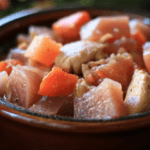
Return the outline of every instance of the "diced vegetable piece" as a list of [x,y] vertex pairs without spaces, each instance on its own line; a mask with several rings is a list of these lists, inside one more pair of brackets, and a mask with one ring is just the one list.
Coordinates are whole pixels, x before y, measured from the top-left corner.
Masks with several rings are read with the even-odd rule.
[[138,46],[138,50],[141,54],[143,51],[142,45],[143,47],[143,45],[147,40],[145,36],[142,32],[143,31],[138,30],[134,30],[136,31],[131,32],[131,36],[137,41]]
[[141,68],[145,69],[145,64],[143,59],[143,55],[137,51],[133,51],[129,53],[132,55],[134,63],[135,63]]
[[117,54],[116,56],[112,54],[110,58],[108,63],[100,66],[97,68],[97,72],[100,76],[103,72],[103,76],[104,75],[108,78],[112,79],[122,84],[123,89],[126,89],[129,84],[130,83],[133,72],[133,61],[132,56],[127,53],[123,53],[125,54],[120,55],[122,54]]
[[26,52],[25,56],[33,59],[34,60],[35,60],[47,66],[53,65],[52,64],[54,61],[56,57],[59,53],[60,47],[61,49],[61,44],[57,43],[49,38],[45,36],[35,36],[35,37],[29,46]]
[[129,114],[140,113],[140,112],[149,111],[150,109],[150,78],[148,74],[144,71],[142,70],[138,70],[136,69],[132,78],[132,80],[128,88],[126,96],[125,101],[126,106],[129,111]]
[[109,41],[113,42],[114,40],[119,39],[122,37],[130,38],[129,20],[129,17],[127,16],[112,16],[108,17],[99,17],[89,22],[81,28],[80,35],[82,40],[98,41],[97,42],[105,35],[108,34],[108,33],[112,35],[112,39],[109,39]]
[[143,47],[143,57],[145,65],[149,73],[150,73],[150,42],[148,42],[144,44]]
[[20,61],[16,59],[8,59],[5,61],[1,61],[0,64],[0,73],[1,71],[5,71],[9,74],[8,75],[10,74],[12,70],[12,66],[21,65],[23,66],[25,64]]
[[0,64],[0,72],[5,71],[9,74],[8,75],[10,74],[12,69],[11,66],[8,66],[8,63],[4,61],[1,61]]
[[83,25],[89,21],[90,21],[90,17],[87,11],[80,11],[82,12],[78,12],[66,17],[62,18],[56,22],[54,24],[53,22],[52,28],[55,32],[59,34],[64,40],[64,41],[68,42],[76,40],[79,40],[79,33],[80,29]]
[[40,88],[38,93],[41,95],[54,97],[63,96],[67,96],[72,93],[74,92],[75,87],[78,80],[78,77],[72,74],[69,74],[65,72],[58,68],[54,67],[50,73],[46,76],[43,79],[42,83],[40,84]]
[[103,51],[105,52],[103,53],[106,53],[110,55],[112,53],[117,54],[120,48],[124,48],[126,52],[127,51],[128,52],[137,51],[138,47],[137,42],[136,40],[132,38],[128,38],[128,39],[124,37],[123,37],[120,39],[116,40],[112,43],[108,43],[106,47],[105,47]]
[[[90,69],[86,69],[84,64],[82,69],[85,80],[90,84],[95,85],[97,86],[101,81],[101,80],[105,78],[109,78],[118,82],[122,84],[123,91],[124,90],[125,90],[129,84],[131,80],[134,69],[133,64],[133,59],[131,55],[127,53],[122,53],[124,54],[119,54],[115,55],[113,54],[109,57],[107,59],[103,59],[99,61],[97,61],[97,66],[95,66]],[[93,77],[92,83],[90,83],[89,76],[91,76]]]
[[137,19],[130,20],[129,24],[131,31],[134,30],[139,30],[143,33],[147,40],[150,40],[150,29],[149,25],[145,24],[147,23],[144,23],[148,21],[149,24],[149,20],[148,18],[143,19],[145,20]]
[[39,70],[38,69],[26,66],[22,66],[18,65],[19,66],[13,67],[12,72],[10,75],[10,79],[9,86],[11,95],[11,99],[10,101],[14,103],[18,103],[19,105],[24,107],[27,108],[31,107],[32,105],[38,101],[41,97],[38,93],[39,87],[43,77],[43,72],[42,72]]
[[73,98],[71,97],[47,97],[43,96],[41,100],[36,103],[31,107],[28,109],[31,111],[42,114],[47,115],[59,115],[72,116],[73,118]]
[[6,87],[9,80],[9,77],[6,71],[2,71],[1,73],[0,71],[0,96],[3,96],[6,92]]
[[74,101],[74,116],[78,118],[114,118],[118,117],[125,116],[129,113],[128,112],[125,106],[123,99],[123,94],[121,84],[117,82],[107,78],[103,80],[103,81],[99,86],[94,88],[88,92],[86,93],[81,97],[75,98]]

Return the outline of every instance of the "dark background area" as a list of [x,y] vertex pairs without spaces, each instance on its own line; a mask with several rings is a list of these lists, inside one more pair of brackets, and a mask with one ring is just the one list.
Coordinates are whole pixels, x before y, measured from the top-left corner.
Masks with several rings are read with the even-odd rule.
[[41,8],[54,7],[58,6],[71,4],[81,6],[94,6],[102,8],[107,8],[131,11],[135,13],[138,12],[149,12],[150,14],[150,0],[11,0],[11,7],[7,10],[4,11],[0,11],[0,18],[1,18],[7,15],[15,12],[18,11],[25,9],[32,8]]

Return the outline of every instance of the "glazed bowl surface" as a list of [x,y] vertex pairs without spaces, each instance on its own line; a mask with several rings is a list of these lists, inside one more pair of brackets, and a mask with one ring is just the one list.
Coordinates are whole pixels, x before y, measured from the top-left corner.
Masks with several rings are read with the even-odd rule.
[[[141,113],[115,119],[80,119],[68,117],[53,116],[43,115],[36,113],[30,111],[20,107],[14,106],[0,99],[0,134],[2,135],[0,139],[0,149],[9,149],[13,147],[17,150],[22,149],[35,149],[39,150],[48,149],[57,149],[55,150],[62,149],[106,149],[129,149],[144,148],[148,145],[150,145],[150,140],[148,137],[150,133],[150,112]],[[127,12],[118,10],[118,11],[111,9],[105,9],[93,7],[74,7],[65,7],[49,9],[39,10],[32,9],[19,12],[8,16],[0,20],[0,59],[3,59],[7,54],[9,49],[15,46],[15,41],[17,33],[27,33],[27,30],[30,25],[42,25],[51,26],[52,22],[53,22],[64,16],[68,15],[81,10],[87,10],[94,19],[96,16],[105,15],[118,15],[129,14],[131,18],[145,18],[149,17],[149,14],[140,13],[134,12],[136,13]]]

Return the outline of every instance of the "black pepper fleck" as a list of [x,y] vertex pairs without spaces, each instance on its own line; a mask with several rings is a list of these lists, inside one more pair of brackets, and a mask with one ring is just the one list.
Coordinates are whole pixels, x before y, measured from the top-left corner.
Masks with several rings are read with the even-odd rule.
[[19,99],[17,98],[15,100],[17,103]]

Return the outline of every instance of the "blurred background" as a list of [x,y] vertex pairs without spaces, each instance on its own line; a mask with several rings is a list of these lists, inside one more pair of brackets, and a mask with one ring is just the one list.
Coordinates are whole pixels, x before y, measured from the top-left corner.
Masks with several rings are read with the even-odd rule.
[[138,12],[140,11],[148,13],[146,12],[149,12],[150,14],[150,0],[0,0],[0,18],[1,18],[12,13],[23,10],[23,9],[34,8],[38,9],[45,8],[52,8],[58,6],[72,4],[78,6],[94,6],[102,8],[113,8],[127,10],[131,10],[136,13],[136,11]]

